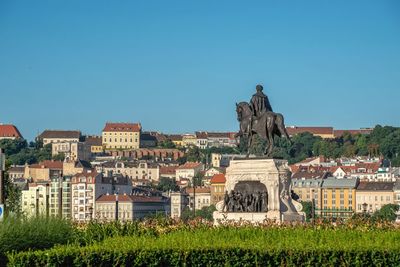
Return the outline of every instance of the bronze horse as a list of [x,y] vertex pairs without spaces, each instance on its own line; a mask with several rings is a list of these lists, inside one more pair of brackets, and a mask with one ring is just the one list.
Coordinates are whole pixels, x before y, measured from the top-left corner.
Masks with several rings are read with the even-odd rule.
[[262,114],[258,117],[253,116],[253,112],[250,105],[246,102],[241,102],[236,105],[237,118],[240,123],[240,130],[236,137],[244,136],[248,138],[247,149],[247,156],[249,156],[249,148],[251,147],[253,140],[253,134],[257,134],[262,139],[268,142],[268,145],[263,153],[267,156],[270,157],[273,151],[274,143],[274,136],[276,135],[280,137],[282,136],[286,138],[290,141],[290,139],[285,127],[284,122],[284,118],[282,114],[276,113],[269,111]]

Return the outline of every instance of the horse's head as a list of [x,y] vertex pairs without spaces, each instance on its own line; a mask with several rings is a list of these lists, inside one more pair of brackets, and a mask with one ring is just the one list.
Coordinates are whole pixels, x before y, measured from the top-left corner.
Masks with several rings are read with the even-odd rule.
[[236,103],[236,107],[237,117],[238,121],[242,121],[243,119],[247,118],[252,115],[251,109],[249,104],[246,102],[241,102],[239,103],[240,104]]

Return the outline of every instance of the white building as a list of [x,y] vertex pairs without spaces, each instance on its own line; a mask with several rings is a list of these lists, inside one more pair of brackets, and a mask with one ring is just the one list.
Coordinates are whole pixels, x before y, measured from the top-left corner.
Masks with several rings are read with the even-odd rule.
[[177,181],[180,181],[182,179],[189,179],[191,182],[193,178],[193,177],[199,173],[203,170],[203,165],[202,163],[188,162],[183,165],[179,166],[176,170],[176,177]]
[[27,217],[44,216],[49,216],[49,184],[45,182],[43,183],[30,183],[28,189],[21,191],[21,205],[22,211]]
[[188,206],[189,202],[188,195],[184,193],[178,192],[173,192],[170,194],[171,202],[171,206],[170,204],[171,210],[171,212],[170,213],[172,218],[176,219],[181,218],[183,210]]

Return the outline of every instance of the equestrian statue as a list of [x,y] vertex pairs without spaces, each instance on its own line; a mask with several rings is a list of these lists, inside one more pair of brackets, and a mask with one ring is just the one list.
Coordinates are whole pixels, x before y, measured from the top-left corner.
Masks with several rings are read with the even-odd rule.
[[244,137],[248,140],[246,145],[247,151],[247,156],[249,156],[249,151],[254,142],[254,135],[257,134],[261,139],[266,140],[268,144],[263,154],[268,157],[272,156],[274,145],[274,140],[275,136],[284,137],[290,141],[284,122],[284,118],[282,114],[273,112],[273,111],[267,96],[263,92],[263,85],[256,85],[256,93],[251,97],[250,103],[244,102],[236,103],[237,118],[240,124],[240,128],[239,133],[235,136],[240,137]]

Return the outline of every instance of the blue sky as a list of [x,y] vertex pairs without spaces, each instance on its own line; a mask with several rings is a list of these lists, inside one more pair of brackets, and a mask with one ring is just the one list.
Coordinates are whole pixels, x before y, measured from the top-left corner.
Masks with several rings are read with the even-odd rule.
[[141,122],[144,130],[157,130],[169,133],[202,130],[234,130],[238,128],[235,111],[235,102],[249,101],[257,83],[263,84],[274,110],[285,115],[287,125],[311,126],[333,126],[337,128],[351,128],[368,127],[376,124],[400,126],[400,1],[389,1],[176,1],[10,1],[2,0],[0,6],[0,122],[16,124],[26,138],[31,139],[43,129],[79,129],[88,134],[100,134],[106,121]]

